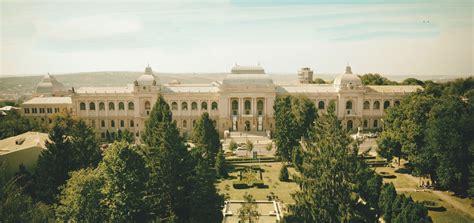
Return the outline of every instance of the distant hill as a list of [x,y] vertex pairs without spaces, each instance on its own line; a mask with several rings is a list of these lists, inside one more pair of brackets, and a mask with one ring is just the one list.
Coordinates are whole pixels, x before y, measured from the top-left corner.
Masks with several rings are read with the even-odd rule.
[[[91,87],[106,86],[125,86],[128,84],[132,84],[135,79],[144,72],[110,71],[102,72],[89,72],[62,74],[54,75],[58,81],[62,82],[67,88],[76,88],[87,86]],[[31,95],[35,87],[41,80],[43,76],[27,76],[5,77],[0,77],[0,100],[12,100],[25,96]],[[159,79],[159,83],[168,83],[176,79],[182,83],[209,83],[215,81],[222,81],[226,75],[225,73],[160,73],[155,74]],[[297,73],[293,74],[269,74],[273,79],[276,84],[280,84],[297,83]],[[431,79],[432,80],[442,80],[455,79],[451,76],[421,76],[416,78],[423,80]],[[321,78],[327,81],[332,81],[338,74],[315,74],[314,78]],[[399,81],[412,76],[385,76],[391,80]]]

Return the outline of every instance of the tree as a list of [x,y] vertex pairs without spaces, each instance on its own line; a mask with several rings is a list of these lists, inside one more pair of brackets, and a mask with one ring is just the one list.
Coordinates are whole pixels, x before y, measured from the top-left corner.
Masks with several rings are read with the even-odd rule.
[[71,173],[71,177],[67,182],[60,195],[59,204],[56,210],[57,220],[64,222],[103,222],[107,220],[109,216],[106,215],[107,210],[103,204],[101,204],[105,197],[101,190],[104,186],[104,180],[96,169],[86,168]]
[[357,148],[355,143],[350,137],[346,129],[343,129],[335,113],[335,105],[332,103],[328,108],[327,113],[317,120],[314,130],[314,142],[306,143],[306,151],[304,151],[304,158],[300,173],[301,176],[296,178],[301,190],[292,194],[295,204],[289,206],[289,212],[296,222],[346,222],[358,219],[368,219],[362,210],[363,208],[356,208],[364,205],[359,202],[360,191],[355,187],[359,182],[357,178],[357,167],[363,162],[362,158],[357,156]]
[[[192,191],[191,198],[192,198],[190,219],[189,222],[207,222],[211,223],[213,222],[218,223],[222,222],[222,209],[224,205],[224,200],[222,196],[218,195],[216,189],[214,185],[215,180],[215,176],[209,167],[208,160],[207,160],[201,158],[197,160],[197,164],[194,171],[193,183],[192,183],[194,187]],[[219,154],[223,154],[220,151]]]
[[236,142],[232,139],[229,144],[229,150],[234,151],[236,150],[238,146]]
[[[108,220],[115,222],[143,222],[146,218],[149,211],[148,205],[145,200],[146,183],[149,177],[149,170],[145,165],[144,158],[129,144],[125,142],[115,142],[110,148],[106,150],[104,158],[98,168],[98,172],[103,178],[104,184],[101,190],[104,197],[101,203],[104,204]],[[85,189],[87,193],[91,193],[92,197],[87,198],[93,200],[100,199],[100,195],[94,191],[101,182],[91,178],[92,182],[85,182],[91,186],[91,190]]]
[[324,80],[320,78],[315,78],[312,82],[312,83],[317,84],[325,84],[328,83]]
[[394,81],[391,81],[377,73],[371,74],[373,73],[370,73],[359,76],[362,82],[362,84],[367,85],[397,85],[398,83]]
[[217,157],[215,166],[216,172],[217,177],[222,178],[226,178],[228,175],[227,167],[225,157],[223,152],[224,151],[220,149],[218,153],[217,152]]
[[265,148],[266,150],[270,152],[273,148],[273,144],[271,141],[270,144],[269,142]]
[[246,140],[246,146],[245,146],[247,151],[251,151],[250,152],[252,151],[254,147],[253,143],[249,140]]
[[2,139],[18,135],[26,132],[31,131],[47,132],[47,128],[46,124],[42,123],[31,118],[25,117],[16,112],[11,112],[4,116],[0,116],[0,139]]
[[285,97],[279,97],[275,102],[274,108],[275,112],[275,129],[274,133],[275,143],[277,149],[276,154],[284,161],[289,162],[291,161],[294,148],[299,145],[299,140],[303,138],[310,138],[310,133],[309,131],[317,118],[317,112],[313,102],[305,97],[283,96]]
[[244,198],[244,202],[242,204],[241,208],[239,208],[238,212],[239,220],[243,223],[247,223],[245,222],[252,223],[257,223],[260,215],[258,211],[258,207],[256,202],[252,195],[250,194],[245,193],[243,197]]
[[59,192],[58,188],[65,183],[69,176],[69,172],[83,168],[90,167],[96,167],[101,158],[101,152],[96,139],[94,131],[81,120],[77,120],[68,115],[64,116],[56,116],[53,122],[49,135],[49,140],[46,144],[47,149],[42,151],[38,159],[37,168],[34,176],[35,180],[35,186],[36,196],[42,201],[48,203],[55,201],[55,197]]
[[215,164],[216,156],[221,146],[220,144],[219,135],[214,125],[207,112],[204,112],[201,116],[197,121],[193,129],[193,133],[192,138],[193,142],[199,147],[204,148],[206,155],[210,162],[208,163],[212,166],[216,165]]
[[381,215],[382,215],[385,222],[389,222],[392,218],[392,205],[397,195],[395,188],[395,187],[392,182],[389,184],[384,184],[381,191],[378,204],[378,208]]
[[424,82],[415,78],[408,78],[404,80],[400,83],[403,85],[417,85],[424,86]]
[[282,166],[280,170],[279,179],[280,181],[287,182],[289,181],[289,175],[287,167],[285,164],[282,164]]

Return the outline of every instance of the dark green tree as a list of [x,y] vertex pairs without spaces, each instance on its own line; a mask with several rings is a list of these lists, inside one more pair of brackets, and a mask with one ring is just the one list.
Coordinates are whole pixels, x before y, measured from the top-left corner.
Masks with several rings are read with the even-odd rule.
[[408,78],[404,80],[400,83],[403,85],[417,85],[424,86],[424,82],[415,78]]
[[384,221],[389,223],[392,218],[392,206],[393,202],[397,196],[397,195],[394,184],[392,183],[388,184],[384,184],[381,190],[381,191],[378,204],[378,208],[380,213],[383,217]]
[[9,137],[15,136],[26,132],[31,131],[47,132],[47,126],[45,123],[26,117],[22,116],[16,112],[11,112],[4,116],[0,116],[0,139],[3,139]]
[[221,178],[225,178],[228,177],[228,169],[223,151],[221,148],[217,154],[217,157],[215,166],[216,172],[217,177]]
[[377,73],[371,74],[373,73],[370,73],[359,76],[362,82],[362,84],[367,85],[397,85],[398,83],[394,81],[391,81]]
[[289,175],[287,167],[285,164],[282,164],[279,175],[279,180],[284,182],[288,182],[289,180]]
[[205,156],[209,159],[209,164],[214,166],[217,154],[221,147],[218,133],[214,125],[207,112],[204,112],[197,121],[193,129],[192,141],[199,147],[204,148],[205,152]]

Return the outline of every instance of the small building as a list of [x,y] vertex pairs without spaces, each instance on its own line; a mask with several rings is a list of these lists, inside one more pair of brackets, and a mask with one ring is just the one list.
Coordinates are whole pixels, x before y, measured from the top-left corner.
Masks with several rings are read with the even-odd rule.
[[303,67],[305,68],[301,68],[298,72],[298,78],[300,83],[307,84],[312,82],[313,80],[313,71],[308,67]]
[[[281,222],[283,218],[283,214],[281,205],[279,202],[272,200],[273,201],[261,200],[255,201],[259,215],[258,219],[258,223],[270,223]],[[244,202],[243,200],[229,200],[225,202],[223,210],[223,223],[236,223],[240,222],[239,219],[239,210]]]
[[22,163],[26,168],[27,170],[31,172],[35,170],[38,158],[42,150],[46,149],[45,143],[48,139],[48,134],[37,132],[26,132],[26,133],[0,140],[0,173],[7,179],[13,176],[19,169],[19,167]]
[[30,117],[37,120],[41,120],[43,122],[51,122],[50,116],[54,114],[63,113],[72,113],[72,100],[70,96],[65,96],[63,97],[35,97],[27,101],[22,104],[22,114],[26,117]]

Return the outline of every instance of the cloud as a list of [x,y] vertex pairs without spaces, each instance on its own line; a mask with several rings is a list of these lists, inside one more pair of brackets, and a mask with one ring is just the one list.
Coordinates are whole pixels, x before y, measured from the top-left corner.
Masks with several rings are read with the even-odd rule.
[[78,17],[65,20],[45,20],[36,22],[35,25],[39,37],[51,39],[70,40],[80,40],[111,36],[118,34],[130,33],[139,31],[142,27],[141,21],[136,17],[124,17],[105,15],[93,15],[95,16]]

